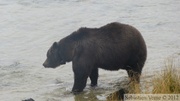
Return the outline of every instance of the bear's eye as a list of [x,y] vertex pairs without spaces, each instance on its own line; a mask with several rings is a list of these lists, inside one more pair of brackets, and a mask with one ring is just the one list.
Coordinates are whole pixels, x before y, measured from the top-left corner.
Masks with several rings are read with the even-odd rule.
[[48,50],[47,55],[47,57],[49,57],[54,53],[50,50]]
[[49,49],[46,55],[48,58],[49,56]]

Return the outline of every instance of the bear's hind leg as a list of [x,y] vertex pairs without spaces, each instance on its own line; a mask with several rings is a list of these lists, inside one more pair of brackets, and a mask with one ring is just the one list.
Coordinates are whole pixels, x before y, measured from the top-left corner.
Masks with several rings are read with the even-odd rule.
[[128,75],[130,79],[130,82],[135,82],[139,83],[140,81],[141,72],[139,71],[135,71],[137,70],[129,69],[131,70],[127,70]]
[[143,65],[138,65],[140,64],[136,63],[133,65],[127,66],[127,70],[126,68],[129,78],[130,78],[130,82],[134,82],[139,83],[140,82],[140,78]]
[[91,87],[97,86],[98,74],[98,68],[94,68],[91,72],[90,77],[89,75],[91,82]]

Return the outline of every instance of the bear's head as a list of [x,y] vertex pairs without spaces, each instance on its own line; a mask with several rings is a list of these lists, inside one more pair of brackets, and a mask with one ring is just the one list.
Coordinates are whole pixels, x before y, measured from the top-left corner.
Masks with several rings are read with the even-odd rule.
[[62,53],[59,45],[57,42],[54,42],[52,46],[50,48],[47,53],[47,58],[43,64],[44,67],[47,68],[55,68],[61,65],[66,63],[65,59],[64,61],[62,57],[63,54],[60,53]]

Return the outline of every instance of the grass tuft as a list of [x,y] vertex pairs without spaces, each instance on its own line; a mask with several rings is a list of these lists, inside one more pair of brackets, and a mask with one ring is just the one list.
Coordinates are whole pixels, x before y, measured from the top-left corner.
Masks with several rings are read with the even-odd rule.
[[152,84],[153,82],[153,88],[152,93],[155,94],[176,94],[180,93],[180,74],[179,74],[180,72],[172,61],[167,61],[165,67],[166,65],[166,69],[164,71],[163,70],[161,74],[154,78]]
[[[120,94],[131,94],[180,94],[180,70],[180,66],[176,66],[172,59],[171,60],[167,60],[165,64],[165,70],[162,70],[161,73],[157,74],[154,78],[152,78],[151,82],[146,83],[148,84],[142,84],[144,85],[148,85],[143,89],[143,93],[142,90],[140,88],[140,84],[134,83],[133,82],[129,84],[129,86],[124,89],[120,89],[125,91],[123,92],[125,93],[121,93],[120,90],[115,92],[115,93],[110,94],[107,98],[109,101],[121,101],[123,96],[123,95]],[[153,86],[148,86],[151,85]],[[152,90],[149,90],[150,89]]]

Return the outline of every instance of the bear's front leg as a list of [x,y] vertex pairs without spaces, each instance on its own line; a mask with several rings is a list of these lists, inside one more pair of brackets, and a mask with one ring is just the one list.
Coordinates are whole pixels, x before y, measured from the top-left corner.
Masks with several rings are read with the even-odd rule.
[[89,75],[88,70],[89,69],[84,66],[75,64],[74,62],[73,64],[74,78],[74,85],[72,89],[72,92],[76,94],[77,93],[82,92],[86,85],[88,76]]
[[74,73],[74,87],[73,85],[72,91],[73,93],[77,93],[82,92],[86,85],[87,79],[87,77],[89,76],[85,75]]

